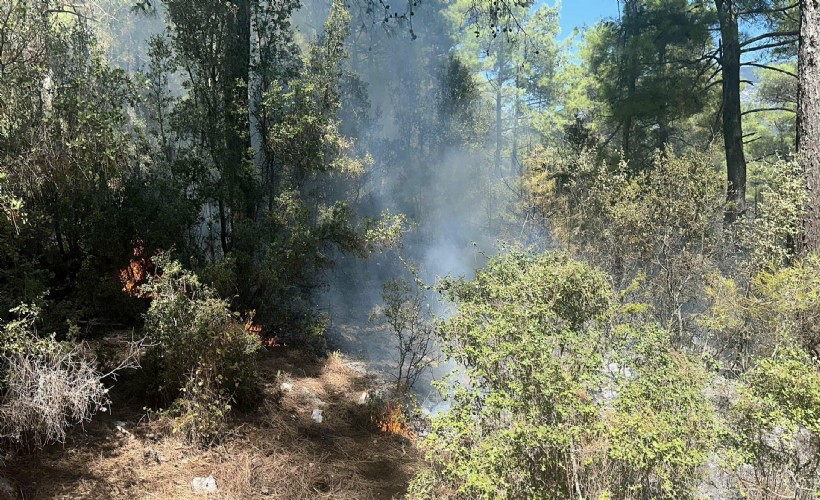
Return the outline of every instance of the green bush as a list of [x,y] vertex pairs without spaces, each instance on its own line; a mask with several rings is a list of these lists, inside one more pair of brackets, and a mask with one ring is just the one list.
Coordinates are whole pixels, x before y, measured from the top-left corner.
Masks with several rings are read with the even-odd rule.
[[413,282],[403,277],[390,280],[383,284],[381,296],[383,305],[375,309],[370,316],[370,321],[377,321],[387,328],[396,348],[395,389],[397,393],[405,393],[411,390],[421,375],[433,366],[436,354],[434,325],[430,318],[429,304],[425,305],[425,287],[420,281],[414,268],[409,265],[409,271],[413,278]]
[[727,457],[740,485],[754,498],[816,498],[820,493],[820,362],[799,349],[787,348],[778,350],[772,357],[760,360],[745,376],[737,398],[728,415],[730,430]]
[[259,338],[243,326],[231,312],[226,301],[216,297],[213,291],[199,282],[198,278],[166,254],[161,254],[155,260],[162,274],[152,277],[142,290],[152,298],[151,306],[145,316],[145,326],[148,340],[152,345],[145,362],[156,373],[154,389],[164,401],[171,402],[171,413],[178,417],[176,430],[183,433],[191,441],[206,444],[217,438],[220,425],[231,408],[232,403],[246,404],[253,401],[257,388],[256,354],[260,346]]
[[676,342],[681,345],[691,344],[696,333],[692,319],[704,289],[703,276],[719,268],[728,246],[722,223],[725,203],[725,181],[708,156],[694,153],[678,156],[672,151],[656,152],[650,169],[634,173],[625,160],[613,165],[599,159],[594,153],[585,152],[574,158],[556,158],[548,151],[540,150],[532,155],[525,185],[531,210],[543,217],[551,232],[567,251],[611,274],[616,288],[621,289],[640,276],[645,277],[636,292],[651,306],[655,320],[676,334]]
[[620,315],[609,277],[560,253],[537,255],[513,251],[492,259],[471,281],[446,279],[439,288],[458,306],[453,317],[439,325],[446,353],[465,368],[462,384],[451,396],[451,410],[434,419],[432,431],[424,442],[439,482],[458,491],[459,496],[471,498],[594,498],[607,495],[636,498],[678,498],[691,496],[701,468],[712,447],[715,435],[712,409],[702,392],[705,376],[699,365],[672,348],[668,332],[654,326],[612,325]]

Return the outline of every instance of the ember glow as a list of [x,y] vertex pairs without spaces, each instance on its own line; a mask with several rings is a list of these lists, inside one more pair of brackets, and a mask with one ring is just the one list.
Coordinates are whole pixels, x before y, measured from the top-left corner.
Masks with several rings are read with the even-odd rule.
[[123,291],[130,296],[140,298],[151,298],[149,295],[141,291],[141,286],[147,282],[149,276],[156,274],[156,266],[152,260],[141,240],[136,240],[133,252],[133,256],[128,266],[120,271],[120,281],[124,284]]

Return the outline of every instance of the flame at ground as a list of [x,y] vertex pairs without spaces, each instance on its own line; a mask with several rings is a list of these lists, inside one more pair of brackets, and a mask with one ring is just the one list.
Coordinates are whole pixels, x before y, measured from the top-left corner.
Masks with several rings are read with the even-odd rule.
[[250,320],[245,323],[244,328],[246,332],[255,336],[258,337],[263,347],[287,347],[286,345],[280,342],[276,336],[267,337],[267,336],[263,334],[263,329],[261,325],[255,324]]
[[382,414],[372,416],[371,419],[378,429],[383,432],[402,436],[412,440],[416,439],[416,434],[411,427],[411,420],[404,412],[401,404],[394,406],[389,401],[386,405],[386,409]]
[[152,260],[141,240],[137,240],[134,244],[133,257],[130,261],[128,266],[120,271],[120,279],[124,286],[122,291],[130,296],[141,298],[152,298],[141,290],[141,286],[146,283],[149,277],[156,273],[156,266]]

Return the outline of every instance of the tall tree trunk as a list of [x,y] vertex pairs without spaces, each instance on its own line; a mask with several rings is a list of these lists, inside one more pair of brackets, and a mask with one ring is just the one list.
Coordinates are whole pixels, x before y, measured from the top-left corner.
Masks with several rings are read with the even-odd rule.
[[801,5],[801,21],[798,76],[799,80],[798,119],[797,123],[798,153],[805,177],[808,190],[808,197],[804,225],[804,236],[801,251],[804,255],[820,250],[820,0],[802,0]]
[[[626,98],[627,102],[632,102],[637,89],[638,61],[634,54],[627,49],[630,39],[637,35],[635,21],[638,15],[638,3],[634,0],[630,0],[625,3],[624,11],[629,13],[631,21],[624,32],[622,41],[625,59],[626,75],[624,75],[627,92]],[[632,141],[633,117],[631,113],[624,118],[623,125],[622,152],[628,163],[632,158]]]
[[523,179],[523,173],[522,166],[518,160],[519,119],[521,112],[521,98],[519,92],[521,88],[520,73],[521,65],[516,65],[515,88],[516,93],[514,99],[514,111],[512,133],[512,141],[511,162],[512,172],[517,172],[517,177],[520,183]]
[[740,85],[741,52],[740,48],[737,12],[732,0],[715,0],[718,14],[721,36],[721,50],[720,59],[722,74],[722,120],[727,169],[728,188],[727,199],[729,206],[726,215],[727,222],[734,222],[745,209],[746,173],[746,162],[743,143]]
[[[664,155],[670,139],[670,129],[668,113],[668,101],[664,99],[660,106],[657,119],[658,125],[658,148]],[[658,60],[660,76],[662,81],[666,81],[666,56],[667,48],[665,44],[661,44],[658,48]]]
[[504,73],[503,50],[499,50],[496,65],[497,76],[496,81],[496,105],[495,114],[496,136],[495,165],[496,171],[500,171],[502,163],[503,134],[502,121],[503,93]]
[[249,177],[242,172],[247,152],[250,148],[250,136],[247,132],[248,115],[240,112],[249,108],[248,97],[248,88],[251,84],[250,77],[251,39],[251,0],[233,0],[235,11],[233,21],[233,32],[229,39],[226,54],[227,65],[224,86],[224,113],[226,122],[225,161],[223,172],[230,172],[226,185],[226,195],[231,215],[254,218],[255,197],[252,192],[252,186],[246,185]]
[[496,94],[496,138],[495,161],[495,166],[496,170],[500,170],[501,166],[503,138],[502,121],[502,94],[501,87],[498,87]]

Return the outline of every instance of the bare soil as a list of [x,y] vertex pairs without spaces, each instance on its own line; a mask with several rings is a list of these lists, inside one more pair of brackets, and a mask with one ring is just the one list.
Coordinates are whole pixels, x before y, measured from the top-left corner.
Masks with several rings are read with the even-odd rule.
[[[143,410],[132,405],[113,405],[111,414],[101,414],[83,429],[76,429],[64,445],[52,446],[37,452],[17,452],[6,456],[3,474],[17,486],[24,499],[78,498],[123,499],[173,499],[204,498],[193,494],[192,478],[213,475],[219,491],[210,498],[250,499],[261,498],[296,499],[389,499],[402,497],[413,474],[424,464],[413,442],[404,437],[380,432],[371,422],[371,407],[360,403],[361,394],[372,389],[374,381],[353,363],[335,355],[323,360],[289,348],[275,348],[264,355],[261,368],[264,383],[264,399],[256,412],[235,416],[221,444],[206,450],[196,449],[167,433],[168,421],[149,419]],[[313,409],[323,410],[323,423],[316,423],[311,417]],[[282,390],[282,382],[293,385],[289,390]]]

